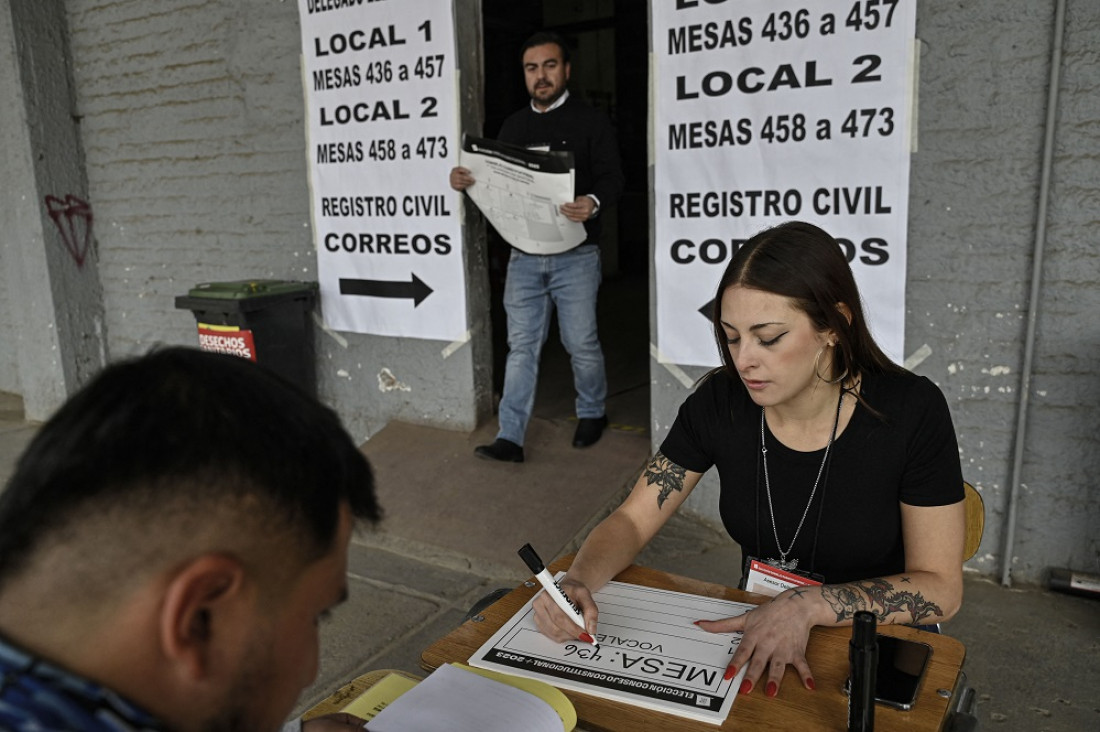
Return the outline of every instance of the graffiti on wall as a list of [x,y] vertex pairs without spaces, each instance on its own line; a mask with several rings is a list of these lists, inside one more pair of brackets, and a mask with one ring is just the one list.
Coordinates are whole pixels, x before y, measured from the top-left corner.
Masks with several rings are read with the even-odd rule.
[[50,194],[46,196],[45,201],[50,218],[54,221],[66,248],[78,266],[82,268],[87,256],[92,240],[93,216],[90,204],[75,195],[67,194],[63,200]]

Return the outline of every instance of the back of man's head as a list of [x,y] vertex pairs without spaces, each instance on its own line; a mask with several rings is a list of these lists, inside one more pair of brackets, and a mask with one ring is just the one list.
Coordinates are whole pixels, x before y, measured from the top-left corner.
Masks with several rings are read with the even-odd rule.
[[317,671],[317,619],[347,596],[346,558],[353,518],[379,519],[369,465],[331,410],[266,369],[239,358],[182,348],[168,348],[108,367],[68,401],[36,434],[0,499],[0,635],[30,653],[108,687],[178,729],[274,728]]
[[[183,348],[165,348],[144,357],[112,365],[76,394],[41,428],[21,458],[6,490],[0,496],[0,595],[11,578],[33,566],[37,554],[52,547],[69,544],[74,556],[87,553],[86,570],[104,564],[95,557],[106,553],[124,565],[144,561],[166,535],[176,535],[170,545],[207,526],[239,524],[239,531],[265,531],[298,544],[299,560],[308,561],[327,552],[336,536],[340,504],[346,501],[355,517],[378,519],[370,468],[332,411],[284,380],[242,359]],[[96,580],[109,579],[125,567],[100,566]]]

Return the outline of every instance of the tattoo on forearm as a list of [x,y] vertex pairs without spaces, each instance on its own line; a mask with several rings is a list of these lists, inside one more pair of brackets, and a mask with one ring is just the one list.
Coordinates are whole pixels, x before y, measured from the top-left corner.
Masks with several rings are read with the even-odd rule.
[[661,508],[673,491],[683,491],[686,470],[672,462],[660,452],[658,451],[646,468],[644,474],[647,481],[650,485],[655,485],[660,488],[657,498],[658,508]]
[[835,612],[837,621],[851,619],[857,611],[866,610],[874,613],[880,620],[884,620],[894,612],[909,612],[911,624],[918,624],[933,616],[943,617],[944,613],[939,606],[924,599],[920,592],[896,590],[890,582],[883,579],[873,579],[838,585],[827,585],[822,587],[822,594]]

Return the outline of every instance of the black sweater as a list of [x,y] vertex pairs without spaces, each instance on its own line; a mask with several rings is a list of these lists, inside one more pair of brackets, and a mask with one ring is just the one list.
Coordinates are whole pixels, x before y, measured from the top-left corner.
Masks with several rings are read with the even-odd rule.
[[608,208],[615,205],[622,191],[624,183],[617,140],[612,125],[606,115],[571,95],[564,104],[548,113],[536,113],[528,105],[506,118],[497,137],[502,142],[529,148],[543,148],[552,151],[569,151],[573,153],[575,166],[575,196],[593,194],[600,202],[600,215],[584,223],[588,237],[585,243],[598,243],[601,217]]

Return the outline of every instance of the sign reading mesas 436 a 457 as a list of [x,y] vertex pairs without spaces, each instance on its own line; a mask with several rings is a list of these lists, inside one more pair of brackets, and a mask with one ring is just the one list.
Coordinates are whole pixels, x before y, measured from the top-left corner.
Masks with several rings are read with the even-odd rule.
[[653,3],[655,187],[655,256],[658,350],[664,362],[703,365],[718,364],[709,308],[722,273],[740,244],[766,227],[794,219],[819,225],[837,240],[857,279],[875,337],[888,355],[900,362],[904,343],[906,248],[915,0],[670,0]]
[[300,0],[313,224],[323,311],[326,324],[335,330],[454,341],[466,332],[465,284],[456,196],[447,183],[455,156],[454,34],[451,1],[373,2],[350,0]]

